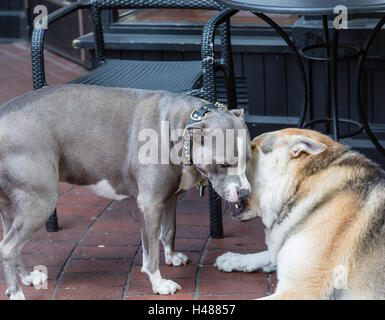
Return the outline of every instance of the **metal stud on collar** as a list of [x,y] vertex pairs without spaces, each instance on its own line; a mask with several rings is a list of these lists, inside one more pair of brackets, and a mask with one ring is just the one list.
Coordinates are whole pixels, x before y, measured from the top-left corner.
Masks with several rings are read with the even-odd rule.
[[215,105],[219,108],[221,108],[227,111],[228,111],[228,106],[224,104],[219,102],[215,102]]
[[184,153],[185,157],[189,164],[190,162],[191,164],[191,140],[189,135],[187,134],[186,134],[183,139],[184,139],[183,145],[184,147]]

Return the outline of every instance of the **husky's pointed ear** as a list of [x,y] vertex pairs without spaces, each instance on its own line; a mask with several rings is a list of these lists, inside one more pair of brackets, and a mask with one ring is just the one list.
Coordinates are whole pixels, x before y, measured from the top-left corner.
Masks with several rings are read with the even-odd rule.
[[315,155],[319,154],[323,152],[327,149],[326,145],[313,139],[303,136],[293,136],[291,140],[290,153],[291,158],[298,158],[302,153],[306,153],[310,155]]
[[230,112],[230,113],[239,118],[244,119],[245,115],[244,114],[244,109],[233,109],[228,111]]

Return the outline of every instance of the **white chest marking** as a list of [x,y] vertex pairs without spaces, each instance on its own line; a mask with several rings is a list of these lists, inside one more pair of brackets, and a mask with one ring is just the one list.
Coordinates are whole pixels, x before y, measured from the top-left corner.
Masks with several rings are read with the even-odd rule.
[[106,198],[116,200],[123,200],[127,198],[129,196],[122,195],[118,195],[114,189],[112,187],[107,180],[102,180],[97,183],[97,184],[86,186],[91,190],[97,195]]

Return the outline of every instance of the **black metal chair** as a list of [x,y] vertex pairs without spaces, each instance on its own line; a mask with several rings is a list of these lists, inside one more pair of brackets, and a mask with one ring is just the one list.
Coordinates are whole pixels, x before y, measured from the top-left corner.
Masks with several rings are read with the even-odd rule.
[[[95,56],[97,67],[88,74],[70,82],[117,87],[130,87],[144,89],[158,89],[193,95],[212,102],[216,102],[215,74],[218,69],[223,70],[225,77],[225,85],[227,93],[227,100],[229,108],[236,108],[236,98],[230,40],[229,19],[238,11],[231,9],[225,8],[214,1],[208,0],[90,0],[72,3],[48,15],[48,24],[49,24],[79,9],[90,9],[94,29],[93,34],[95,46]],[[201,61],[140,61],[108,59],[106,55],[101,18],[101,11],[105,9],[116,9],[118,8],[141,9],[149,8],[194,9],[216,10],[220,13],[209,20],[203,27],[201,47]],[[31,47],[34,89],[39,89],[47,86],[44,67],[44,39],[46,30],[41,28],[35,28],[32,34]],[[210,234],[214,239],[223,237],[221,200],[209,184],[210,230]],[[216,31],[220,26],[221,36],[221,55],[219,59],[214,58],[214,42]],[[58,231],[56,209],[46,224],[47,231]]]

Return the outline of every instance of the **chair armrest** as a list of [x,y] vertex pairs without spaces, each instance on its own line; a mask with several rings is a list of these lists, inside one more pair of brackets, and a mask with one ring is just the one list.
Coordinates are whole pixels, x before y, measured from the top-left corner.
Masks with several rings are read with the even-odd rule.
[[[203,88],[205,92],[206,97],[205,97],[208,101],[213,102],[216,100],[215,93],[215,68],[214,45],[215,36],[218,26],[224,23],[224,30],[226,30],[222,32],[228,31],[228,22],[231,16],[232,16],[238,12],[238,10],[227,8],[214,17],[209,20],[204,26],[202,34],[201,47],[202,70],[203,74]],[[229,43],[225,43],[230,39],[227,36],[223,36],[221,40],[222,52],[222,58],[225,57],[226,58],[231,57],[231,49]]]
[[[47,86],[45,78],[44,57],[44,40],[46,32],[46,29],[34,27],[31,40],[31,50],[32,64],[33,86],[34,89],[38,89]],[[47,18],[47,26],[53,22],[79,9],[85,8],[89,8],[91,6],[84,2],[74,2],[49,14]]]

